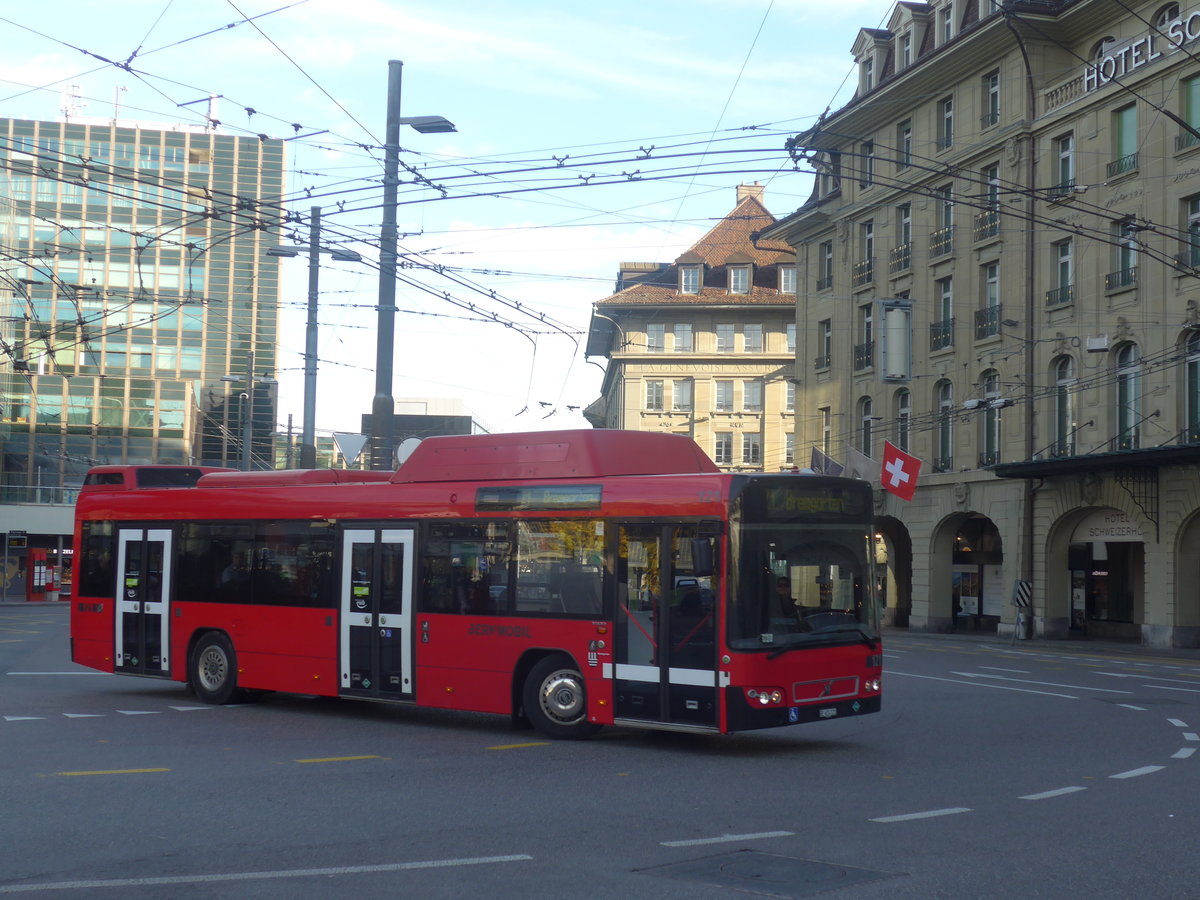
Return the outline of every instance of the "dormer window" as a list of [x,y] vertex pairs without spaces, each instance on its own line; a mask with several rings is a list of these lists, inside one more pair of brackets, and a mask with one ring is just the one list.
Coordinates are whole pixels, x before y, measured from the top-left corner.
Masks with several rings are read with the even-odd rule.
[[949,42],[954,35],[954,18],[953,3],[949,3],[939,11],[939,28],[941,43],[944,44]]
[[680,267],[680,292],[684,294],[698,294],[700,291],[701,280],[700,276],[702,268],[698,265],[685,265]]
[[911,30],[907,30],[900,36],[899,43],[899,51],[900,69],[908,68],[912,63],[912,34]]
[[746,265],[729,266],[729,292],[732,294],[748,294],[750,291],[750,266]]
[[795,265],[781,265],[778,270],[780,279],[779,286],[780,292],[786,294],[797,294],[797,274]]
[[860,71],[862,93],[870,92],[874,86],[874,61],[870,56],[862,60]]

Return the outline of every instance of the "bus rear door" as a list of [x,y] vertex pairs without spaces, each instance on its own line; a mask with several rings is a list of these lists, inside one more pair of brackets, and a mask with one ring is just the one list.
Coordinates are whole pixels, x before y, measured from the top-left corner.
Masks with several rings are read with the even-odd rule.
[[343,534],[340,615],[340,693],[351,696],[399,699],[412,699],[414,695],[411,627],[413,615],[414,532],[410,529],[375,528],[347,530]]
[[170,594],[172,532],[168,529],[122,528],[117,531],[118,547],[115,630],[115,671],[123,673],[161,676],[170,675],[167,607]]
[[718,727],[718,698],[715,635],[716,601],[708,578],[697,578],[692,571],[691,551],[695,528],[687,525],[631,524],[620,528],[615,643],[615,717],[619,720],[667,723],[706,729]]

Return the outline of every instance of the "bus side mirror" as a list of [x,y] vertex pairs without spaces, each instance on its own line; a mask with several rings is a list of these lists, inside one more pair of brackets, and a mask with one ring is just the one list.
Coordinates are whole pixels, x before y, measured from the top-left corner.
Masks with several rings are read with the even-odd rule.
[[692,574],[698,577],[710,576],[714,574],[714,557],[711,540],[707,538],[693,538],[692,543]]

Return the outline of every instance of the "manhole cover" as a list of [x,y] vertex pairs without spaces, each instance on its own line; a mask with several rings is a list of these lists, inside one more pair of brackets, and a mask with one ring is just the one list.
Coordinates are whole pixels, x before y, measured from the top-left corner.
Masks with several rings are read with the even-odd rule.
[[645,874],[695,881],[783,898],[803,898],[852,885],[893,877],[897,874],[760,852],[746,850],[641,870]]

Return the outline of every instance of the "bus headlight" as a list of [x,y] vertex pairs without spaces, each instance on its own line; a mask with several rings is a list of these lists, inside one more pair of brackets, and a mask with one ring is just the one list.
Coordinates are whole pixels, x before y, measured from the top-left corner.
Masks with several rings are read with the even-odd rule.
[[777,688],[748,688],[745,695],[752,705],[756,703],[761,706],[777,706],[783,704],[783,693],[781,689]]
[[871,692],[879,692],[881,689],[881,677],[875,677],[873,678],[869,678],[865,680],[864,685],[865,690]]

